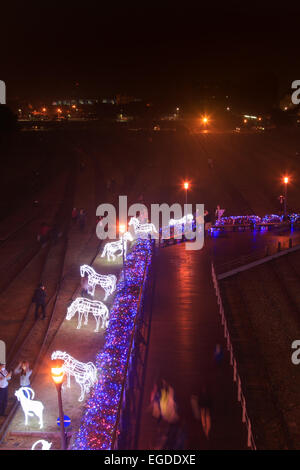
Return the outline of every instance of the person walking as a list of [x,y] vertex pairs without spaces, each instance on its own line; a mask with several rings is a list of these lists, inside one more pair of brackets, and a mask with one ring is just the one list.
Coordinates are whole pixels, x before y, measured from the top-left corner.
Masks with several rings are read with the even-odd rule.
[[219,222],[225,211],[225,209],[221,209],[220,205],[217,205],[217,207],[215,211],[215,221],[218,222]]
[[212,222],[211,215],[208,210],[205,210],[204,213],[204,223],[205,233],[208,233],[212,226]]
[[210,158],[208,158],[207,163],[208,163],[208,167],[211,169],[213,169],[213,160],[210,156]]
[[152,410],[152,416],[160,423],[161,417],[160,401],[161,397],[162,381],[158,380],[155,384],[152,390],[150,398],[150,407]]
[[163,385],[161,391],[160,404],[161,414],[163,419],[169,423],[173,423],[177,422],[179,418],[177,412],[177,406],[175,400],[174,393],[174,389],[163,379]]
[[80,230],[83,231],[85,227],[86,221],[86,213],[83,208],[81,208],[78,216],[79,226]]
[[197,421],[201,421],[203,432],[208,440],[211,428],[211,413],[212,403],[211,398],[206,386],[203,386],[199,395],[191,395],[191,405],[194,416]]
[[86,274],[85,276],[81,278],[81,297],[88,297],[88,275]]
[[75,225],[77,221],[78,217],[78,211],[76,207],[75,206],[72,210],[72,214],[71,215],[72,219],[72,223]]
[[8,398],[8,381],[11,379],[12,373],[7,371],[5,368],[5,364],[0,364],[0,416],[5,416],[5,412],[7,404]]
[[35,312],[35,320],[39,319],[38,318],[40,308],[42,312],[42,319],[46,318],[45,317],[46,297],[45,287],[41,282],[38,287],[36,289],[33,296],[32,301],[36,305]]
[[214,360],[216,365],[218,366],[222,363],[224,354],[223,351],[222,347],[218,342],[215,347],[214,354]]
[[21,361],[15,369],[14,371],[15,375],[20,374],[20,387],[30,387],[30,377],[32,373],[32,371],[29,366],[29,362],[27,361]]

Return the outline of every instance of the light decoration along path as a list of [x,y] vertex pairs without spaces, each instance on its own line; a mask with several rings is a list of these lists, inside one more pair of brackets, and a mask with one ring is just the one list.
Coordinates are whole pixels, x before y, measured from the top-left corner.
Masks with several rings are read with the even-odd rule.
[[81,265],[80,270],[81,277],[88,276],[88,293],[94,297],[95,292],[95,288],[98,284],[104,289],[105,293],[104,301],[106,301],[107,297],[111,295],[115,291],[116,287],[117,278],[114,274],[106,275],[98,274],[91,266],[87,265]]
[[126,271],[126,291],[124,291],[124,282],[119,282],[110,315],[109,325],[106,331],[106,340],[103,348],[96,358],[96,365],[100,379],[91,392],[90,396],[85,405],[85,410],[80,427],[74,438],[73,449],[78,450],[107,450],[111,448],[114,428],[116,422],[123,381],[125,379],[126,365],[134,323],[138,310],[139,291],[143,288],[144,274],[151,261],[152,244],[150,240],[138,239],[127,258]]
[[[280,223],[284,222],[284,215],[272,214],[268,214],[262,217],[254,215],[243,215],[222,217],[216,221],[215,226],[216,227],[230,225],[244,225],[248,224],[257,225],[261,225],[273,223]],[[288,215],[287,216],[287,221],[293,224],[300,222],[300,213],[293,213]]]

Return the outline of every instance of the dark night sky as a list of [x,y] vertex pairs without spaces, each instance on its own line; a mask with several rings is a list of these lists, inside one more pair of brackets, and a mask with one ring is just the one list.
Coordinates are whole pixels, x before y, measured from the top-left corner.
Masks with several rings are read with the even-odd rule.
[[[215,2],[198,3],[183,2],[179,5],[168,1],[157,3],[141,1],[138,5],[131,2],[111,2],[109,7],[103,2],[84,1],[80,4],[61,2],[49,2],[45,7],[44,2],[12,2],[6,11],[6,19],[1,18],[1,55],[0,78],[6,80],[8,98],[48,98],[71,95],[76,92],[82,96],[106,96],[120,91],[142,96],[153,96],[168,95],[176,97],[189,93],[202,81],[215,81],[229,80],[242,91],[258,84],[263,88],[278,81],[281,90],[289,89],[291,81],[300,78],[299,43],[299,8],[260,7],[248,2],[235,2],[221,7]],[[75,87],[77,81],[80,87]]]

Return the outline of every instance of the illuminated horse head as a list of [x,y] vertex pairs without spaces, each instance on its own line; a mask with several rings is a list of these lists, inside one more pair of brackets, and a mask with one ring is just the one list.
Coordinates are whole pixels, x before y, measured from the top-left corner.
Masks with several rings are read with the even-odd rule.
[[133,226],[135,234],[139,237],[141,238],[145,237],[147,238],[149,234],[156,233],[158,233],[156,228],[154,224],[153,223],[149,223],[141,224],[139,220],[135,217],[132,217],[129,222],[129,226]]
[[120,240],[119,240],[112,242],[106,243],[106,244],[103,251],[101,255],[101,257],[107,256],[108,261],[112,260],[115,261],[116,257],[115,253],[120,252],[117,256],[119,257],[123,255],[123,245],[124,247],[124,258],[126,261],[127,249],[127,241],[133,241],[133,237],[130,232],[126,232],[121,236]]
[[96,327],[94,331],[98,333],[100,325],[100,321],[101,319],[101,328],[105,328],[108,326],[109,312],[108,308],[103,302],[90,300],[82,297],[79,297],[68,307],[67,312],[66,320],[71,320],[74,315],[78,312],[78,320],[77,329],[81,329],[82,319],[84,315],[84,325],[88,325],[88,317],[89,313],[92,313],[96,321]]
[[36,415],[39,419],[40,428],[43,428],[43,413],[44,405],[39,401],[33,400],[35,395],[33,389],[29,387],[22,387],[15,391],[15,395],[20,402],[25,416],[25,425],[28,426],[28,416]]
[[70,387],[70,375],[74,376],[75,380],[80,386],[81,393],[78,401],[83,401],[85,394],[89,393],[91,386],[97,382],[97,370],[95,366],[92,362],[84,363],[80,362],[67,353],[60,351],[56,351],[52,353],[51,360],[60,359],[64,361],[62,368],[67,376],[67,386]]
[[104,289],[105,293],[104,302],[108,296],[115,292],[117,279],[115,275],[102,275],[97,273],[91,266],[87,265],[82,265],[80,268],[81,277],[84,277],[87,273],[88,277],[88,293],[93,296],[94,296],[96,286],[99,285]]

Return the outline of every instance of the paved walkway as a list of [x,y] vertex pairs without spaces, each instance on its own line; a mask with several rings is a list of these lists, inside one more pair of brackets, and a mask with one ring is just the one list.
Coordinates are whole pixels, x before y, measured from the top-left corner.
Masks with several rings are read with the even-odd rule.
[[[185,449],[246,449],[246,433],[241,421],[241,410],[236,399],[236,391],[232,381],[232,370],[226,353],[221,367],[214,363],[214,348],[217,343],[222,344],[225,351],[216,300],[210,274],[210,247],[197,251],[186,251],[184,243],[159,250],[157,261],[155,297],[153,309],[148,360],[140,427],[139,449],[151,449],[160,448],[161,437],[168,431],[168,426],[163,420],[159,425],[154,419],[149,408],[151,390],[158,377],[164,378],[174,387],[181,425],[186,433]],[[191,395],[199,393],[203,385],[209,389],[212,402],[212,425],[210,439],[206,439],[200,424],[194,417],[190,402]]]

